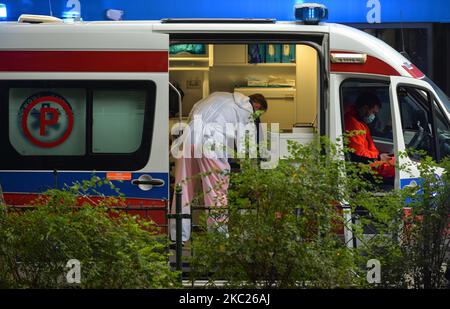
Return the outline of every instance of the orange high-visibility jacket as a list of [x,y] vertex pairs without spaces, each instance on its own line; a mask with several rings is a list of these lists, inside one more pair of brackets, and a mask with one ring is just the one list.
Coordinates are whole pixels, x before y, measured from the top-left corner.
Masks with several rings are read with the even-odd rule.
[[363,122],[358,119],[357,113],[355,107],[351,106],[345,115],[345,129],[346,133],[350,133],[352,131],[365,131],[361,134],[355,134],[351,137],[349,137],[349,143],[348,147],[354,149],[354,153],[359,156],[371,159],[378,159],[379,152],[375,145],[371,135],[369,127]]

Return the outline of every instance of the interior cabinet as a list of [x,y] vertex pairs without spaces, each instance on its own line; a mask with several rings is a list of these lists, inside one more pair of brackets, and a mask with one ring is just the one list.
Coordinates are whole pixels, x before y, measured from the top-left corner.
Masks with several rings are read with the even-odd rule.
[[210,68],[212,67],[214,60],[214,46],[211,44],[205,46],[206,48],[206,53],[199,55],[191,54],[184,52],[169,56],[169,62],[170,80],[177,82],[183,91],[184,94],[182,115],[187,117],[193,105],[200,99],[208,96],[210,91],[209,81],[210,77]]
[[[214,45],[214,66],[269,66],[273,67],[284,66],[290,66],[295,67],[295,45],[289,44],[252,44],[228,45]],[[258,45],[260,57],[261,57],[260,62],[253,62],[250,58],[249,52],[251,52],[252,45]]]
[[236,88],[233,90],[246,95],[257,93],[263,94],[268,103],[268,111],[262,115],[261,122],[269,124],[278,122],[280,130],[292,130],[292,128],[296,122],[296,93],[295,88],[290,87],[284,88],[262,88],[253,87],[249,88]]
[[215,45],[214,50],[214,65],[243,65],[247,64],[247,45],[241,44],[239,45]]
[[197,55],[184,52],[173,55],[171,54],[169,58],[170,66],[169,64],[169,69],[174,71],[181,70],[207,70],[213,65],[214,59],[214,49],[212,44],[210,44],[205,46],[206,54]]

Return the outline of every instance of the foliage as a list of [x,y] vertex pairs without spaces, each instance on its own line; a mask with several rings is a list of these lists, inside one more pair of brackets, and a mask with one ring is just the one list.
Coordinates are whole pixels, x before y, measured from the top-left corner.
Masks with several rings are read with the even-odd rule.
[[[260,169],[257,161],[246,159],[241,162],[242,173],[231,175],[227,211],[229,220],[217,223],[218,228],[194,236],[193,280],[211,272],[210,283],[217,279],[226,279],[229,286],[264,287],[278,287],[287,288],[303,286],[314,287],[341,287],[350,286],[360,279],[354,276],[356,269],[352,251],[348,250],[336,231],[342,228],[343,222],[338,200],[351,200],[353,195],[341,189],[340,174],[345,166],[345,161],[339,156],[343,153],[324,139],[320,143],[304,146],[296,144],[291,145],[292,158],[280,161],[275,169]],[[347,183],[355,190],[365,190],[366,182],[353,179]],[[348,172],[361,173],[360,169],[351,166]],[[220,213],[220,209],[215,209],[211,216]],[[322,149],[331,149],[327,155]]]
[[[225,280],[226,287],[260,287],[283,288],[312,287],[325,288],[348,287],[441,287],[443,282],[441,268],[448,243],[448,217],[449,173],[444,173],[437,186],[430,159],[421,163],[421,176],[424,180],[424,194],[418,194],[412,189],[383,191],[381,181],[367,165],[349,163],[345,158],[350,149],[340,148],[322,138],[319,142],[304,146],[296,144],[291,145],[291,159],[281,160],[275,169],[261,169],[257,161],[248,159],[241,160],[242,173],[230,174],[230,185],[227,208],[213,208],[208,219],[226,216],[228,220],[216,220],[215,226],[206,223],[208,217],[204,217],[204,231],[193,235],[192,280],[208,278],[210,287],[215,285],[216,280]],[[366,264],[369,259],[378,259],[381,263],[382,281],[378,284],[368,284]],[[354,242],[342,236],[344,225],[352,231],[358,246],[352,249],[348,242]],[[353,221],[343,214],[342,206],[348,206],[353,214]],[[405,210],[413,207],[411,217],[405,217]],[[416,220],[425,214],[428,220]]]
[[[362,224],[370,224],[376,228],[378,233],[370,238],[359,250],[364,253],[380,260],[382,268],[382,278],[381,287],[417,288],[440,288],[445,287],[444,272],[442,266],[448,263],[448,256],[450,247],[450,222],[449,218],[450,210],[450,165],[447,159],[438,166],[430,157],[424,157],[418,166],[420,175],[419,186],[406,188],[401,191],[401,212],[388,213],[382,218],[366,218]],[[368,206],[369,214],[379,214],[381,210]],[[408,170],[411,166],[405,166],[404,170]],[[439,171],[443,176],[436,176]]]
[[[73,207],[80,203],[80,197],[96,191],[101,185],[107,185],[116,190],[111,183],[94,176],[91,180],[78,183],[64,190],[49,190],[36,202],[32,210],[15,210],[2,206],[0,210],[0,287],[5,288],[157,288],[176,286],[177,274],[169,269],[165,238],[156,235],[157,229],[152,222],[141,220],[137,217],[128,215],[123,212],[113,211],[107,206],[120,204],[120,198],[105,198],[94,207],[83,201],[80,207]],[[67,271],[66,264],[71,258],[81,261],[81,284],[69,284],[66,280]]]

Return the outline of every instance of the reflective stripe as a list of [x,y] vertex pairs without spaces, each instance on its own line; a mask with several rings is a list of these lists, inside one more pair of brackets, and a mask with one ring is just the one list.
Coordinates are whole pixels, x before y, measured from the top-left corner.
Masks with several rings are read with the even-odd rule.
[[13,72],[168,72],[168,51],[0,51],[0,71]]

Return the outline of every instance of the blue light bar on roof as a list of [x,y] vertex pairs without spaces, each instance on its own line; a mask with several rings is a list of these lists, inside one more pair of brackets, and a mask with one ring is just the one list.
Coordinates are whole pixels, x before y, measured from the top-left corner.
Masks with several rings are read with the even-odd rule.
[[0,19],[6,19],[7,17],[7,12],[6,5],[1,3],[0,4]]
[[312,24],[316,25],[320,22],[328,18],[328,9],[324,5],[315,3],[304,3],[302,4],[297,4],[294,6],[295,12],[295,16],[296,20],[302,21],[306,24]]
[[68,11],[66,11],[62,13],[64,22],[71,22],[80,21],[82,20],[80,14],[80,12],[72,10]]

